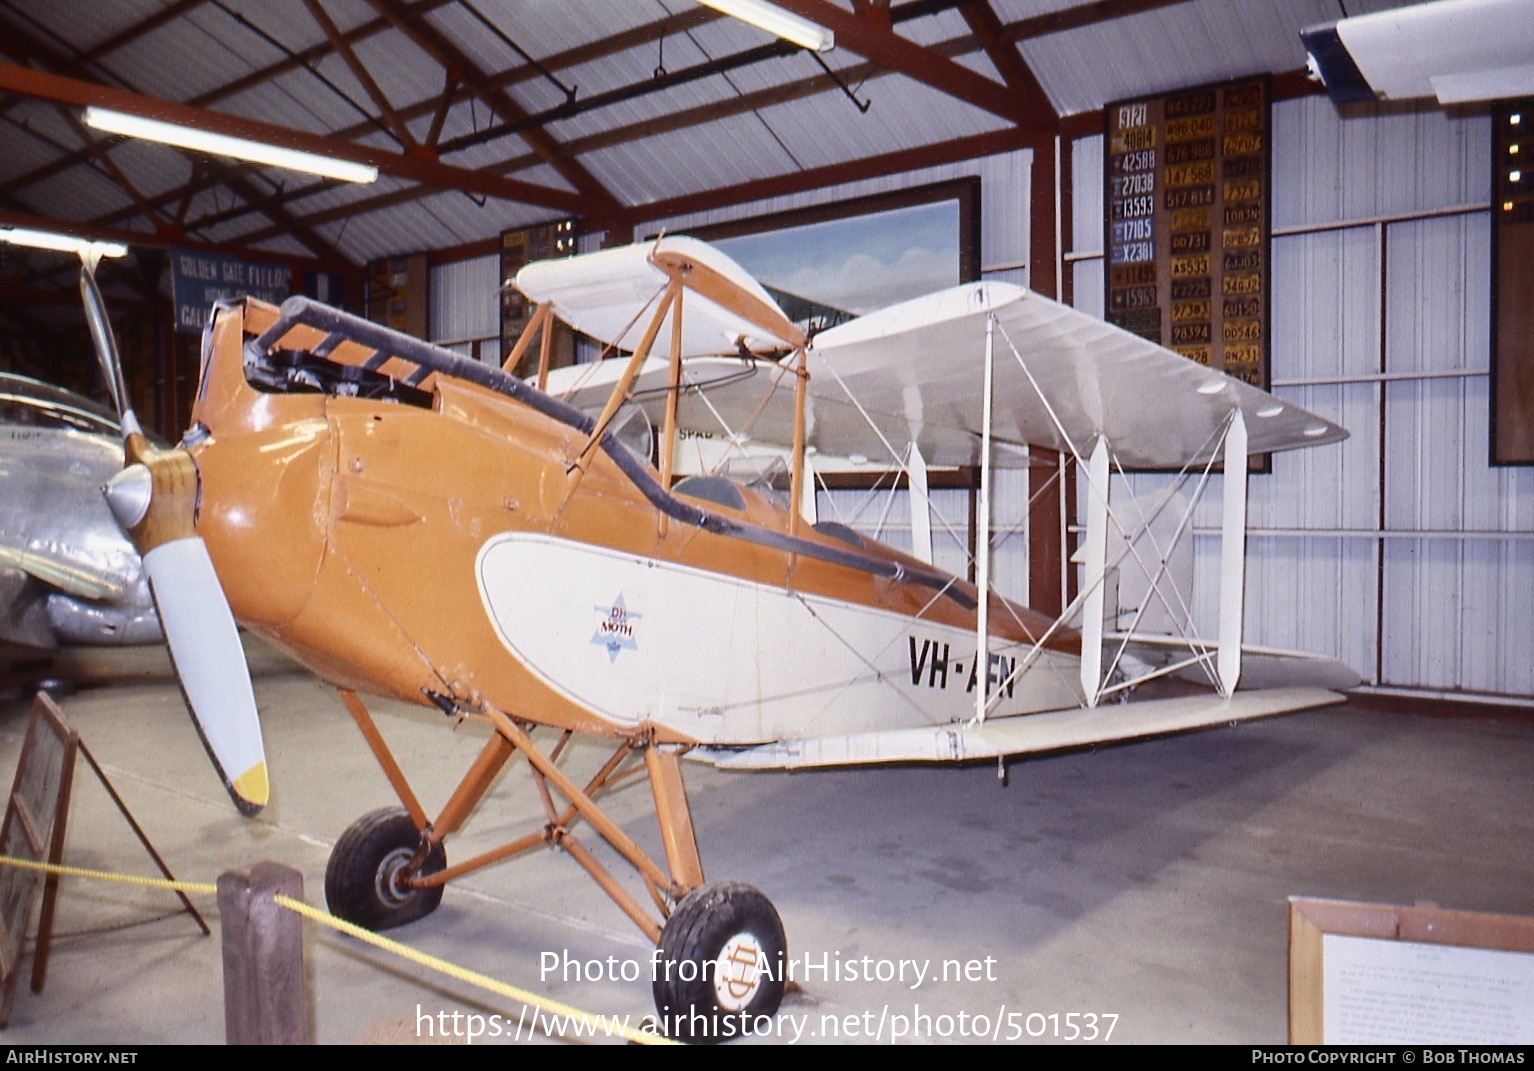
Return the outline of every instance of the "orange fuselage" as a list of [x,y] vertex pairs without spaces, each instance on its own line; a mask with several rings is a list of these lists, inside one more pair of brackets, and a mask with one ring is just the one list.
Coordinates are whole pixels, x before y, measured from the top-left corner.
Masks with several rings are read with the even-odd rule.
[[[438,374],[419,383],[429,406],[325,393],[270,393],[253,388],[242,369],[242,346],[275,319],[273,309],[251,302],[221,313],[213,331],[189,443],[202,482],[198,524],[236,617],[337,686],[419,703],[448,700],[471,709],[485,703],[518,717],[588,733],[631,733],[635,727],[590,708],[511,651],[486,610],[479,559],[489,540],[514,532],[600,548],[640,560],[734,578],[756,586],[841,602],[973,633],[975,590],[959,580],[935,586],[931,567],[868,540],[855,557],[897,567],[882,575],[847,560],[849,545],[808,526],[791,538],[789,513],[774,500],[742,488],[744,510],[691,502],[730,523],[723,531],[670,518],[605,451],[596,450],[578,490],[567,498],[572,464],[588,441],[586,433],[487,387]],[[1010,644],[1026,644],[1049,628],[1048,618],[992,600],[992,635]],[[654,720],[643,726],[662,740],[697,742],[695,733]],[[1059,635],[1049,646],[1064,656],[1078,653],[1075,635]],[[708,657],[709,636],[698,636],[699,657]]]

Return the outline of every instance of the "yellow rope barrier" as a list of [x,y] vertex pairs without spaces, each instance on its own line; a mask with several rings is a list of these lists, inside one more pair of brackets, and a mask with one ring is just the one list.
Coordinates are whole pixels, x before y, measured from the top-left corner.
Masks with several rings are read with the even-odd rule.
[[279,894],[273,897],[275,902],[313,920],[423,966],[521,1003],[541,1008],[551,1014],[577,1018],[611,1035],[616,1035],[644,1044],[677,1044],[674,1040],[628,1027],[610,1016],[598,1016],[539,996],[484,975],[422,952],[335,917],[306,903]]
[[[628,1026],[624,1020],[583,1011],[524,990],[389,939],[338,918],[305,902],[278,894],[273,897],[274,902],[304,917],[415,963],[522,1004],[538,1008],[550,1014],[577,1019],[611,1036],[619,1036],[639,1044],[679,1044],[674,1039]],[[191,893],[217,895],[217,884],[140,877],[84,868],[51,864],[0,855],[0,864],[61,875]]]
[[61,875],[165,889],[182,892],[216,895],[217,885],[209,883],[200,883],[141,877],[96,870],[51,864],[0,855],[0,864]]

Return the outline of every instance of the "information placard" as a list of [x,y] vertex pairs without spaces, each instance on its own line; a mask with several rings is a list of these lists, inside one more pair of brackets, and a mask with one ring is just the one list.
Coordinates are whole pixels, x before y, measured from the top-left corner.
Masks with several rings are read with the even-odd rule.
[[1534,1042],[1534,1020],[1527,1014],[1534,996],[1534,918],[1447,910],[1431,906],[1412,907],[1293,897],[1289,900],[1289,1040],[1290,1044],[1395,1045],[1526,1045]]

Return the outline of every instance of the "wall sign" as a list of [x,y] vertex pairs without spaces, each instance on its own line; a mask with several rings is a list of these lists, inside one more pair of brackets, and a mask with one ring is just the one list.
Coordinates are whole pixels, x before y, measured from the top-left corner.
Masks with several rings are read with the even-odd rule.
[[427,257],[425,253],[408,256],[385,258],[368,262],[366,281],[366,310],[368,319],[419,339],[427,339],[429,331],[429,301],[430,271]]
[[[500,359],[505,358],[531,321],[535,308],[511,282],[521,268],[530,262],[568,257],[576,252],[576,220],[566,219],[547,224],[503,232],[501,236],[500,273],[503,284],[500,293]],[[549,367],[558,368],[575,362],[575,337],[564,323],[554,323]],[[512,370],[513,374],[526,377],[536,373],[539,362],[539,347],[532,347],[524,354],[520,367]]]
[[1534,290],[1534,98],[1500,105],[1494,110],[1493,153],[1492,269],[1491,464],[1534,464],[1534,305],[1528,298]]
[[1268,382],[1270,279],[1270,82],[1264,77],[1107,105],[1105,117],[1105,193],[1106,308],[1108,321],[1193,359],[1265,389]]
[[171,249],[173,299],[175,307],[175,330],[182,333],[201,333],[215,301],[249,296],[278,306],[291,293],[291,268],[285,264],[249,262],[230,255],[182,249]]

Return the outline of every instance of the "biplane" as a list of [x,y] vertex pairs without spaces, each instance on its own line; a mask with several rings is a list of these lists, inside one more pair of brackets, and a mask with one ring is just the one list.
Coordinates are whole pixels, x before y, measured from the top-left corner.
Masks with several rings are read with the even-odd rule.
[[[193,719],[235,803],[250,813],[267,801],[267,766],[235,621],[292,655],[336,687],[401,803],[361,818],[339,838],[326,868],[326,899],[333,913],[376,930],[425,916],[456,877],[550,842],[566,850],[658,947],[653,996],[668,1032],[709,1040],[730,1017],[773,1014],[783,993],[784,927],[768,898],[742,882],[706,882],[678,759],[684,754],[730,768],[985,759],[1186,730],[1328,703],[1357,678],[1328,658],[1242,648],[1240,632],[1245,479],[1225,479],[1220,632],[1211,644],[1184,635],[1141,638],[1103,603],[1109,572],[1140,547],[1176,495],[1124,517],[1109,507],[1110,463],[1177,468],[1206,484],[1214,465],[1244,472],[1248,454],[1333,442],[1347,433],[1327,420],[1033,293],[998,283],[973,284],[877,312],[808,338],[743,269],[701,241],[671,238],[525,267],[514,282],[537,309],[502,369],[479,363],[299,296],[276,308],[251,300],[218,306],[208,325],[191,426],[176,449],[150,447],[123,406],[128,465],[105,489],[111,508],[139,547]],[[1025,458],[1029,443],[1077,454],[1091,489],[1080,598],[1054,618],[989,593],[982,553],[977,584],[807,513],[813,456],[862,452],[882,442],[905,468],[975,463],[985,473],[992,457]],[[392,697],[490,726],[486,743],[442,808],[428,814],[368,713],[361,694]],[[778,442],[786,459],[788,496],[714,472],[675,472],[677,450],[699,405],[746,416],[730,438]],[[516,754],[524,757],[545,809],[545,824],[481,856],[449,864],[444,847]],[[630,773],[649,781],[665,858],[654,860],[604,811],[600,797]],[[552,394],[548,353],[555,319],[617,356],[561,376],[586,378],[566,401]],[[1210,694],[1120,704],[1131,662],[1145,675],[1202,675]],[[88,270],[81,277],[90,322],[119,403],[126,398],[111,333]],[[608,739],[612,757],[582,782],[560,763],[572,734]],[[583,822],[635,869],[651,903],[632,894],[574,833]],[[648,446],[620,432],[639,410],[656,418]],[[536,351],[541,369],[529,382],[507,372]]]

